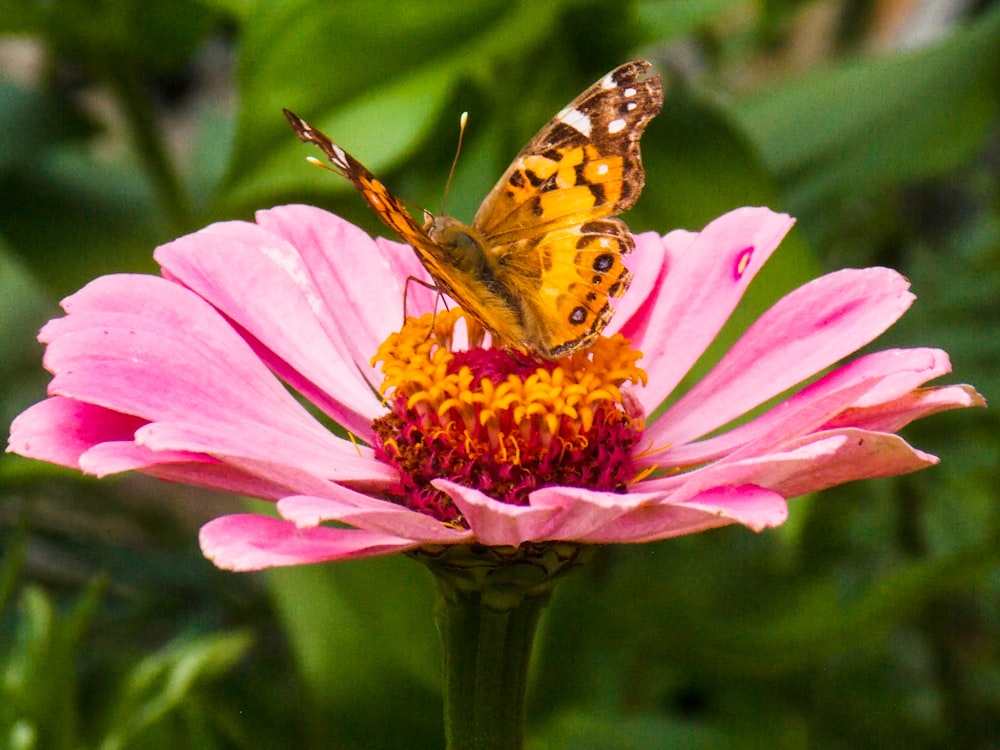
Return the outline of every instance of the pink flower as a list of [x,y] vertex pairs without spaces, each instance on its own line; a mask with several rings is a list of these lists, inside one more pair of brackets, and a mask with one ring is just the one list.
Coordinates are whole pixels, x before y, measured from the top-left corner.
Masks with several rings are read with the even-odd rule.
[[[700,231],[639,235],[630,262],[635,278],[607,332],[621,332],[641,354],[647,381],[619,342],[609,348],[600,387],[563,381],[574,368],[539,368],[553,396],[537,424],[501,413],[497,393],[459,392],[450,407],[502,451],[530,450],[547,473],[515,470],[528,459],[519,455],[475,465],[461,443],[448,443],[449,454],[425,452],[451,428],[423,403],[424,391],[403,395],[407,375],[378,396],[383,377],[371,359],[403,320],[403,288],[407,276],[427,278],[409,247],[369,236],[330,213],[301,205],[261,211],[254,222],[220,222],[157,249],[164,278],[141,275],[102,276],[62,303],[67,314],[42,329],[50,397],[18,416],[7,450],[101,476],[128,470],[277,501],[282,519],[244,513],[214,519],[201,530],[202,550],[221,567],[239,570],[363,557],[456,544],[511,546],[553,540],[583,543],[646,542],[739,522],[755,530],[780,525],[787,517],[786,499],[849,481],[906,473],[937,463],[894,433],[917,417],[985,402],[970,385],[920,387],[951,370],[948,358],[940,349],[893,349],[865,355],[839,367],[750,420],[722,432],[732,421],[835,364],[884,332],[914,301],[905,278],[888,268],[850,269],[825,275],[786,296],[754,323],[705,378],[657,413],[730,316],[745,289],[793,224],[789,217],[760,208],[738,208]],[[460,322],[453,332],[456,361],[521,383],[538,365],[504,353],[500,359],[462,352]],[[407,296],[408,312],[433,310],[435,293],[411,283]],[[444,349],[426,330],[416,340]],[[314,405],[313,413],[291,394],[286,384]],[[453,325],[452,316],[439,312],[434,324]]]

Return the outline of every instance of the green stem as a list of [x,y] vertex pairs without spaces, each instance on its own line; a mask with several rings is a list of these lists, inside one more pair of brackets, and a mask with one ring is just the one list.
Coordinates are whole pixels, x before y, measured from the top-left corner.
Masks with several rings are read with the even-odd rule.
[[443,646],[445,732],[448,750],[520,750],[524,746],[527,681],[533,641],[542,611],[559,577],[582,562],[589,549],[570,544],[550,543],[510,548],[456,546],[416,552],[413,556],[428,565],[435,576],[438,591],[436,615]]
[[107,66],[107,75],[122,105],[128,121],[135,148],[149,175],[156,186],[166,213],[177,234],[191,230],[193,218],[182,184],[158,125],[155,110],[133,67],[125,64],[116,65],[111,59]]
[[444,651],[444,694],[447,746],[449,750],[521,750],[524,741],[527,674],[536,627],[547,596],[530,597],[512,609],[495,610],[481,594],[473,593],[454,595],[455,589],[442,583],[439,587],[438,620]]

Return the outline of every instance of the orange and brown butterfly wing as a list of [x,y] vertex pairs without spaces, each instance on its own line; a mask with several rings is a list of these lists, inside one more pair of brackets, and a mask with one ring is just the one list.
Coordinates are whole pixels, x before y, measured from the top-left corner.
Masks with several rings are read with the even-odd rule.
[[633,249],[633,240],[625,223],[615,217],[605,217],[546,232],[541,237],[519,240],[505,247],[506,253],[501,260],[503,269],[511,269],[512,286],[523,285],[522,298],[531,302],[522,306],[524,336],[532,348],[548,358],[554,359],[587,347],[594,341],[611,319],[613,311],[607,299],[622,296],[633,277],[621,258]]
[[[326,155],[337,173],[350,181],[385,224],[414,249],[423,265],[434,280],[437,289],[455,300],[479,326],[499,336],[501,340],[522,338],[519,333],[519,323],[514,309],[496,292],[505,290],[490,288],[489,279],[483,279],[472,270],[459,267],[460,254],[432,239],[425,226],[419,225],[402,202],[363,165],[323,133],[288,110],[282,110],[300,140],[320,148]],[[463,225],[453,220],[439,219],[427,226],[437,225],[442,222],[457,229],[457,235],[462,236]],[[482,333],[470,322],[470,339],[481,337]]]
[[645,179],[640,154],[640,138],[647,124],[662,109],[663,97],[662,81],[659,76],[644,77],[651,67],[647,61],[633,61],[616,68],[586,90],[547,123],[521,151],[484,201],[476,215],[473,225],[488,237],[501,241],[528,233],[536,234],[559,227],[582,223],[587,219],[616,214],[631,207],[639,196]]
[[388,226],[402,239],[415,248],[422,261],[433,246],[431,239],[398,198],[364,166],[324,134],[285,108],[283,113],[302,142],[315,145],[325,153],[337,173],[350,181],[384,223]]
[[645,182],[639,140],[647,124],[661,110],[663,99],[661,78],[647,75],[650,63],[635,61],[620,66],[595,83],[560,112],[528,143],[484,201],[472,225],[484,235],[497,263],[497,274],[528,302],[530,319],[525,325],[537,340],[528,343],[549,358],[588,346],[612,317],[608,298],[622,295],[632,279],[621,258],[633,249],[633,239],[622,221],[611,217],[634,205]]

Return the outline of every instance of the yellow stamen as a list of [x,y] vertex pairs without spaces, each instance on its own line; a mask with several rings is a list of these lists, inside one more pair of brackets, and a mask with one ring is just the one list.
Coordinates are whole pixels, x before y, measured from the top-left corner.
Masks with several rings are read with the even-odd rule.
[[407,408],[436,413],[441,418],[452,412],[465,421],[475,419],[482,426],[497,422],[503,414],[518,424],[528,418],[540,421],[550,433],[557,434],[562,418],[579,422],[584,432],[592,426],[596,408],[602,404],[621,403],[620,383],[646,384],[646,373],[635,365],[641,354],[630,348],[627,340],[620,335],[600,339],[586,352],[577,352],[551,366],[541,364],[524,378],[511,374],[497,384],[487,376],[474,383],[475,376],[469,366],[462,366],[455,372],[449,371],[455,355],[448,349],[454,327],[462,313],[459,309],[438,313],[431,322],[430,315],[408,320],[402,331],[388,337],[372,361],[381,362],[384,379],[379,391],[387,398],[405,396]]
[[657,465],[653,465],[639,472],[632,478],[631,483],[636,483],[640,482],[655,473],[657,469]]
[[632,450],[642,434],[641,406],[624,384],[645,385],[646,373],[635,364],[642,357],[623,336],[600,337],[590,348],[557,361],[534,361],[526,353],[482,350],[451,351],[453,332],[463,314],[459,308],[407,320],[401,331],[386,338],[371,363],[380,365],[384,378],[379,390],[391,413],[374,422],[384,459],[401,468],[402,494],[419,509],[431,508],[444,520],[458,512],[446,495],[433,488],[433,479],[444,476],[479,488],[504,502],[523,503],[533,488],[562,484],[620,491],[633,475]]
[[359,457],[363,457],[359,444],[356,438],[353,433],[349,432],[348,431],[347,435],[350,441],[354,447]]

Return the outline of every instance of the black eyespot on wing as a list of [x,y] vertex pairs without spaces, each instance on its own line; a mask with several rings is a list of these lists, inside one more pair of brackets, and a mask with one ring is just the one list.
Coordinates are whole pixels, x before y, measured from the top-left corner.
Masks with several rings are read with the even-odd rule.
[[569,317],[569,322],[574,325],[582,325],[587,319],[587,310],[582,306],[576,306],[571,313]]
[[614,256],[609,253],[603,253],[595,258],[593,262],[593,270],[600,273],[605,273],[611,269],[614,264]]

